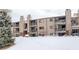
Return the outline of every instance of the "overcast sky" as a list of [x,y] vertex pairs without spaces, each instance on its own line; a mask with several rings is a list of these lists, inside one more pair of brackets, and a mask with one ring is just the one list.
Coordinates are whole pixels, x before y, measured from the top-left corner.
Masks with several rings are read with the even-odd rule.
[[[58,16],[65,15],[65,9],[55,9],[51,10],[47,9],[29,9],[31,10],[23,9],[14,9],[14,11],[13,9],[11,13],[12,19],[13,22],[18,21],[19,21],[20,16],[24,16],[26,21],[27,14],[28,15],[29,14],[31,14],[32,18],[33,19],[45,17]],[[78,10],[74,10],[73,8],[72,13],[77,11]]]

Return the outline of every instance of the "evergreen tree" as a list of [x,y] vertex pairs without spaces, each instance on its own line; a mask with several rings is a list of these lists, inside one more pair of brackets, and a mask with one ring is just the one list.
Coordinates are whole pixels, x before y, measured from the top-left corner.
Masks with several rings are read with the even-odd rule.
[[10,45],[12,45],[14,43],[14,39],[12,39],[11,28],[11,18],[8,14],[9,10],[5,9],[0,9],[0,48]]

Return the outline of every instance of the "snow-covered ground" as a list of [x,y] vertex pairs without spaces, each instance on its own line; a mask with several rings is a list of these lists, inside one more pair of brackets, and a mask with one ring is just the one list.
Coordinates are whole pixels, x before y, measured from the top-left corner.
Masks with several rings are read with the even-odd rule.
[[79,37],[75,36],[74,37],[70,36],[64,37],[65,36],[61,37],[55,36],[56,37],[49,36],[45,37],[16,37],[15,45],[5,50],[66,50],[64,49],[69,50],[76,50],[74,49],[78,50],[79,48]]

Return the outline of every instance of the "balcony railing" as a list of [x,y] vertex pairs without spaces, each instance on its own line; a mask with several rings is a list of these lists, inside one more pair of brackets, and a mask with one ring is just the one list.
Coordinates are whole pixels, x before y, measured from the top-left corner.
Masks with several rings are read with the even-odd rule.
[[37,25],[37,23],[30,23],[30,25]]
[[30,25],[37,25],[37,21],[35,20],[31,20],[30,23]]
[[72,33],[73,36],[79,36],[79,33]]
[[72,26],[77,26],[78,24],[79,23],[76,23],[72,24]]
[[57,31],[65,31],[65,28],[61,28],[63,29],[57,29]]
[[31,32],[36,32],[38,30],[31,30]]
[[30,29],[31,32],[36,32],[37,30],[37,28],[33,27],[31,28]]
[[65,19],[60,19],[62,20],[55,20],[55,22],[66,22]]
[[66,21],[64,20],[58,20],[57,19],[56,24],[66,24]]

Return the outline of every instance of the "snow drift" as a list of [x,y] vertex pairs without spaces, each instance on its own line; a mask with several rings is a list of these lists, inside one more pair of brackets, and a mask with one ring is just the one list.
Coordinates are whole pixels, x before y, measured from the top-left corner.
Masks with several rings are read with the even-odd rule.
[[79,37],[78,36],[74,36],[73,38],[73,36],[69,36],[65,37],[64,36],[62,37],[54,36],[56,37],[50,36],[46,36],[44,37],[16,37],[15,45],[7,49],[8,50],[78,50],[79,48]]

